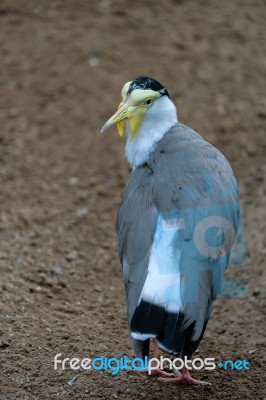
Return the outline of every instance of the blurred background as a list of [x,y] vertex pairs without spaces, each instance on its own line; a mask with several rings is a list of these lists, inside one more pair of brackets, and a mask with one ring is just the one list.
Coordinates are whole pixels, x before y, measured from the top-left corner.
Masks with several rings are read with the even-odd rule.
[[[265,354],[265,272],[265,249],[266,51],[266,6],[263,0],[226,1],[212,0],[121,1],[115,0],[0,0],[0,7],[0,248],[0,387],[1,399],[43,399],[55,397],[65,399],[152,399],[159,398],[214,399],[264,398],[263,358]],[[132,351],[127,329],[124,293],[116,247],[115,220],[121,194],[130,172],[124,157],[124,143],[113,129],[100,136],[100,128],[118,107],[122,85],[140,75],[152,76],[166,86],[177,107],[180,122],[188,125],[221,150],[230,162],[239,181],[249,252],[248,265],[229,269],[227,277],[241,280],[249,290],[246,298],[219,298],[199,351],[201,357],[248,359],[251,363],[251,371],[215,371],[198,377],[212,382],[212,387],[205,390],[161,384],[144,376],[122,373],[113,378],[108,372],[53,371],[53,356],[60,351],[65,357],[132,356]]]

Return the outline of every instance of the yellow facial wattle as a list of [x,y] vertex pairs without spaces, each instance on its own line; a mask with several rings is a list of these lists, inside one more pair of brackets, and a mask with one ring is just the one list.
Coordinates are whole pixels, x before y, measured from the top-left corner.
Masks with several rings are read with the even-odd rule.
[[125,130],[126,123],[128,122],[131,132],[131,140],[133,139],[137,132],[142,122],[144,116],[148,108],[150,108],[155,100],[162,96],[159,92],[151,90],[145,90],[137,89],[133,90],[129,95],[128,92],[131,82],[127,82],[124,86],[121,93],[122,97],[122,100],[116,113],[106,122],[101,131],[102,132],[115,124],[117,125],[118,133],[121,138]]

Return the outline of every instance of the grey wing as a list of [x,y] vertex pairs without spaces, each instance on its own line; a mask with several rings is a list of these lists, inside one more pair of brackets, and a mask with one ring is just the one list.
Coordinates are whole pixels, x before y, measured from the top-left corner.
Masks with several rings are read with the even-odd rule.
[[182,304],[178,312],[174,313],[170,310],[164,315],[164,328],[162,332],[157,338],[164,348],[190,357],[195,350],[202,337],[216,297],[221,294],[225,270],[228,264],[230,252],[234,242],[237,230],[239,214],[238,188],[231,167],[221,152],[208,143],[186,126],[180,124],[173,133],[166,136],[159,150],[150,161],[150,165],[154,172],[154,201],[159,213],[164,215],[167,220],[182,220],[182,229],[178,229],[172,233],[172,246],[179,251],[178,269],[180,274],[180,299]]
[[[122,267],[127,299],[127,308],[129,327],[133,316],[137,307],[141,292],[147,276],[147,271],[154,230],[154,222],[157,212],[152,202],[151,171],[146,165],[133,172],[123,195],[121,204],[117,219],[117,230],[120,259]],[[149,340],[144,341],[131,338],[133,343],[134,349],[137,356],[143,358],[149,353]]]
[[[170,351],[190,356],[197,346],[203,334],[215,298],[221,289],[224,270],[227,266],[230,249],[234,240],[238,216],[238,200],[236,183],[229,164],[220,152],[187,127],[180,124],[163,138],[145,166],[139,168],[132,174],[124,194],[117,222],[119,248],[127,294],[128,314],[130,330],[139,333],[133,340],[136,353],[140,356],[147,351],[146,337],[157,337],[162,347]],[[151,249],[163,260],[158,268],[164,270],[163,275],[157,276],[150,274],[147,280]],[[152,299],[143,298],[143,289],[150,279],[155,294]],[[172,297],[162,298],[163,281],[168,287],[165,293],[173,293],[178,300],[174,302]],[[175,286],[167,279],[167,274],[180,277]],[[205,243],[201,236],[204,229],[210,236],[211,243]],[[226,246],[219,241],[224,234],[227,238]],[[179,221],[178,229],[173,229],[173,222]],[[180,230],[180,221],[184,226]],[[213,241],[212,236],[218,239]]]

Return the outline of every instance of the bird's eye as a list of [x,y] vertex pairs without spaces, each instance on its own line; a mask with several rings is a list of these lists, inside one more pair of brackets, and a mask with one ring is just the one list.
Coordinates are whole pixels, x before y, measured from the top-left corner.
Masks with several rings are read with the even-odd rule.
[[147,99],[145,102],[145,106],[146,104],[147,106],[152,104],[152,100],[151,99]]

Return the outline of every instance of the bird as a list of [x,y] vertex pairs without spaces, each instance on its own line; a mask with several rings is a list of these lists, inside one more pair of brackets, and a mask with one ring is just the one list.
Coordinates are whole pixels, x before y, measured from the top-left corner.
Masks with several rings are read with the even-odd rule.
[[[237,182],[231,167],[222,152],[206,141],[191,128],[179,122],[176,107],[170,97],[168,90],[155,79],[145,76],[141,76],[124,84],[121,94],[122,99],[117,111],[104,125],[101,132],[105,131],[116,124],[120,136],[126,135],[125,156],[131,168],[131,173],[123,193],[116,223],[119,253],[126,296],[128,325],[135,355],[143,360],[149,354],[152,341],[154,345],[154,356],[158,356],[159,349],[190,360],[201,341],[216,298],[222,291],[224,276],[236,235],[239,217],[239,196]],[[159,369],[152,372],[163,382],[198,384],[209,384],[192,377],[188,368],[184,367],[181,373],[175,370],[173,375]]]

